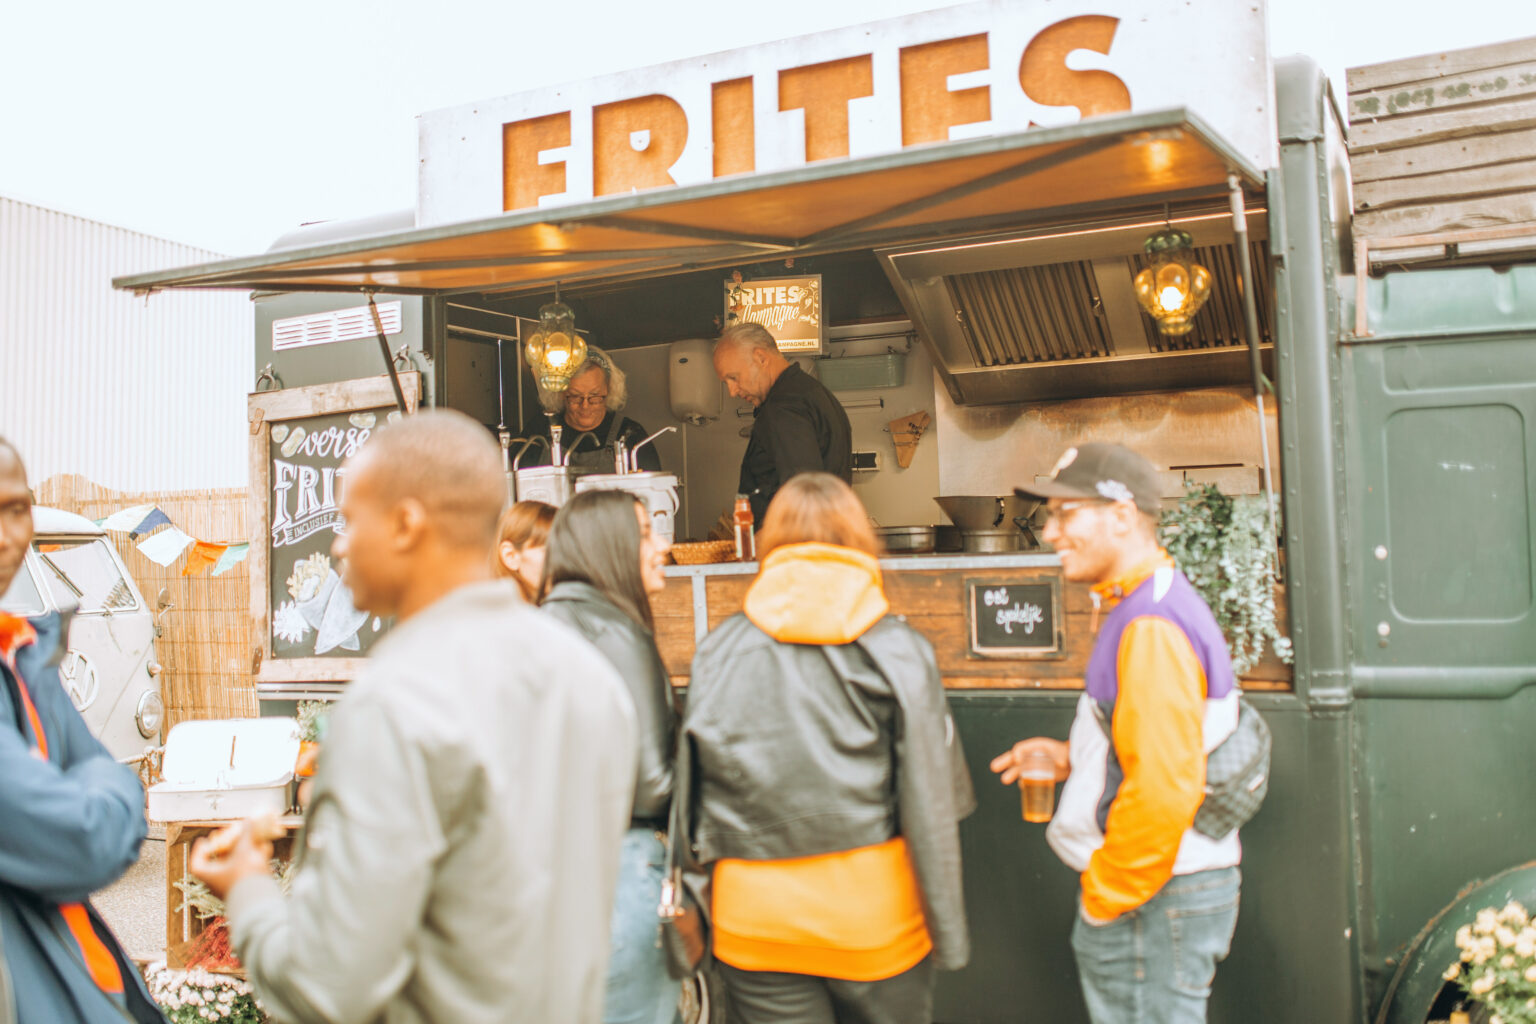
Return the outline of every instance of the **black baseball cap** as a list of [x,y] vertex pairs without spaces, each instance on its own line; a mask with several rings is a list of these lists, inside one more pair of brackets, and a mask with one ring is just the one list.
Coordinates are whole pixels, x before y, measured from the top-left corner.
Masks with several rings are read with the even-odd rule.
[[1158,472],[1145,458],[1128,448],[1116,444],[1086,443],[1066,450],[1056,464],[1050,481],[1014,488],[1017,495],[1033,498],[1097,499],[1112,501],[1131,501],[1142,511],[1155,516],[1161,511],[1161,490]]

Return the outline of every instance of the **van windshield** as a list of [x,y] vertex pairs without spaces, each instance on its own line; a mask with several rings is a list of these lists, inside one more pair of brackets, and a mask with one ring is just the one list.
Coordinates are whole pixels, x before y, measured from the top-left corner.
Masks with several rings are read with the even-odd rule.
[[59,605],[78,605],[79,612],[86,613],[123,610],[136,607],[137,600],[132,587],[118,569],[116,562],[102,540],[82,541],[37,541],[34,546],[43,567],[44,582]]
[[40,615],[46,610],[40,593],[27,565],[23,564],[9,588],[0,599],[0,611],[27,617]]

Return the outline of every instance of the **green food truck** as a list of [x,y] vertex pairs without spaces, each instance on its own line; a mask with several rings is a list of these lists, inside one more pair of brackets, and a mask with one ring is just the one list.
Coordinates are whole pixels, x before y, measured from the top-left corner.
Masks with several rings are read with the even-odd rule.
[[[1006,498],[1082,439],[1136,446],[1162,470],[1170,504],[1194,484],[1275,502],[1276,603],[1294,660],[1267,655],[1240,673],[1275,736],[1269,798],[1242,833],[1244,885],[1236,941],[1214,984],[1212,1021],[1421,1021],[1446,1018],[1459,993],[1442,975],[1457,956],[1453,933],[1480,908],[1536,897],[1536,802],[1528,794],[1536,693],[1532,550],[1536,535],[1536,211],[1504,192],[1505,224],[1475,217],[1455,176],[1477,161],[1466,140],[1519,76],[1429,60],[1352,80],[1349,112],[1313,61],[1269,57],[1263,3],[980,2],[482,102],[422,116],[418,206],[367,222],[304,228],[257,256],[118,278],[119,289],[238,288],[254,293],[258,350],[251,401],[253,670],[264,702],[338,693],[385,624],[355,611],[328,558],[340,463],[372,430],[421,404],[461,408],[503,437],[510,470],[544,419],[529,362],[547,358],[551,314],[627,374],[625,416],[662,433],[651,444],[677,499],[665,511],[680,547],[705,540],[734,495],[749,410],[723,396],[708,367],[708,340],[733,318],[756,319],[839,396],[852,422],[856,489],[887,537],[886,584],[893,605],[933,640],[981,803],[963,827],[972,963],[939,981],[937,1021],[1085,1020],[1068,943],[1076,882],[987,769],[988,759],[1025,735],[1066,735],[1094,633],[1090,603],[1035,535],[1038,511]],[[656,606],[658,644],[680,689],[697,639],[738,606],[754,565],[678,564]],[[1039,631],[989,630],[978,608],[1008,588],[1028,588]],[[1455,144],[1402,176],[1386,166],[1412,144]],[[1530,42],[1491,56],[1482,68],[1531,64]],[[521,463],[509,487],[537,484]]]

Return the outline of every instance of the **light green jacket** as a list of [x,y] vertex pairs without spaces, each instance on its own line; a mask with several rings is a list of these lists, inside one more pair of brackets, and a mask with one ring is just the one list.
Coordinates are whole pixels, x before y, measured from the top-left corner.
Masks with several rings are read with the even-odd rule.
[[510,580],[464,587],[396,627],[373,648],[368,666],[334,710],[322,751],[291,896],[285,900],[269,877],[247,878],[229,896],[233,944],[263,1005],[276,1021],[378,1024],[583,1024],[600,1022],[618,860],[635,784],[636,718],[625,685],[608,662],[573,631],[523,603]]

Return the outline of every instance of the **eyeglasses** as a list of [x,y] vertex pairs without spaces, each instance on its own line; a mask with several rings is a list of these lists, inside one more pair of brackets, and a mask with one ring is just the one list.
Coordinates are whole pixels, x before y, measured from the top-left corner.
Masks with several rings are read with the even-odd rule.
[[599,406],[604,405],[609,397],[607,393],[583,395],[567,392],[564,397],[565,404],[574,407],[589,406]]
[[1054,507],[1047,506],[1046,513],[1046,521],[1062,522],[1073,513],[1084,508],[1093,507],[1104,507],[1114,503],[1110,501],[1094,499],[1083,499],[1085,500],[1065,501]]

